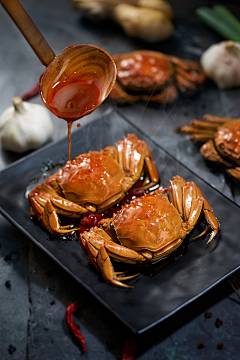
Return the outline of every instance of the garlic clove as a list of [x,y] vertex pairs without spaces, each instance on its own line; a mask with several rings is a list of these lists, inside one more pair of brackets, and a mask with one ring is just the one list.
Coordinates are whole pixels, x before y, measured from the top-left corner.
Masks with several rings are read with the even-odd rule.
[[43,145],[48,140],[49,140],[53,132],[53,124],[48,111],[44,106],[38,104],[34,104],[23,101],[20,97],[13,97],[12,99],[13,105],[5,110],[0,117],[0,140],[3,148],[17,153],[21,153],[30,150],[36,149]]

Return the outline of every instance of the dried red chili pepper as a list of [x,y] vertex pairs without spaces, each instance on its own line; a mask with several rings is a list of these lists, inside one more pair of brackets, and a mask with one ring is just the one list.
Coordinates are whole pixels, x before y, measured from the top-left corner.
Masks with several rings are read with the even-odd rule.
[[223,349],[223,344],[222,343],[218,343],[217,345],[217,349],[220,349],[218,350]]
[[207,319],[212,317],[212,312],[210,312],[206,311],[204,315],[205,318]]
[[104,217],[111,218],[112,218],[113,214],[119,211],[120,209],[120,207],[118,206],[116,206],[114,207],[107,212],[106,212]]
[[85,232],[83,231],[88,231],[92,228],[88,226],[79,225],[77,233],[78,233],[78,235],[81,233]]
[[199,349],[203,349],[202,348],[206,347],[203,342],[199,342],[197,345],[198,350]]
[[102,215],[101,214],[91,213],[87,213],[86,215],[85,213],[81,221],[81,225],[85,226],[89,226],[91,227],[96,226],[101,219],[102,219]]
[[215,325],[218,329],[223,323],[223,321],[218,318],[217,318],[215,322]]
[[136,349],[136,343],[134,339],[129,339],[125,341],[122,354],[121,360],[133,360],[135,359]]
[[48,269],[44,271],[44,274],[48,277],[52,276],[52,270],[50,269]]
[[144,189],[140,189],[136,190],[135,189],[131,189],[129,192],[129,195],[132,197],[139,197],[143,196],[146,192]]
[[80,342],[82,347],[82,351],[85,352],[86,350],[86,344],[84,339],[81,333],[78,328],[74,323],[73,320],[73,313],[77,310],[78,306],[79,305],[75,302],[69,305],[66,310],[65,317],[67,324],[69,329],[72,333]]
[[39,94],[39,83],[37,83],[37,85],[36,83],[32,89],[21,96],[22,100],[26,100],[31,98]]

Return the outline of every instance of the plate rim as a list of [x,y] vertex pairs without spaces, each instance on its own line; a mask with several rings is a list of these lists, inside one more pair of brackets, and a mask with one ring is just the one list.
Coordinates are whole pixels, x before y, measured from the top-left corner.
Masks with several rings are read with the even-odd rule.
[[[43,251],[47,254],[71,276],[88,291],[120,320],[124,324],[135,334],[142,334],[158,325],[175,314],[186,306],[199,298],[228,277],[240,269],[240,264],[232,270],[231,270],[213,283],[209,285],[203,290],[188,300],[179,305],[171,311],[157,320],[148,325],[143,327],[140,329],[136,329],[124,320],[114,309],[109,306],[107,302],[98,295],[89,285],[85,283],[79,278],[59,260],[47,249],[40,243],[18,223],[0,206],[0,212],[12,225],[18,229]],[[83,125],[83,127],[88,125],[92,122],[96,121],[112,113],[116,113],[146,138],[150,140],[152,144],[159,148],[176,162],[180,164],[191,173],[202,181],[208,186],[210,187],[221,196],[239,208],[240,206],[231,199],[214,187],[204,179],[197,174],[176,158],[147,134],[135,125],[118,110],[110,108],[92,121]],[[60,142],[65,140],[68,137],[66,136],[58,140],[53,141],[10,164],[0,171],[1,174],[13,167],[18,165],[50,147],[54,146]]]

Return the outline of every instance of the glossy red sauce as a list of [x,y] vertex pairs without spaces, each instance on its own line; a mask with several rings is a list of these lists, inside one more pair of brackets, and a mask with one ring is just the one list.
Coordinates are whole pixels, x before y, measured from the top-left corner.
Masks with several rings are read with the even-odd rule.
[[88,81],[82,81],[71,83],[67,83],[61,82],[57,85],[55,84],[52,88],[52,90],[48,99],[48,105],[50,110],[57,116],[69,122],[73,122],[92,112],[99,104],[101,100],[100,96],[101,94],[100,89],[93,79]]
[[48,99],[44,99],[48,107],[56,116],[65,120],[68,122],[68,130],[69,152],[68,157],[71,161],[71,136],[72,122],[73,122],[91,113],[100,104],[101,100],[101,92],[99,87],[94,80],[87,80],[89,81],[68,82],[63,81],[53,84],[51,91],[48,95]]

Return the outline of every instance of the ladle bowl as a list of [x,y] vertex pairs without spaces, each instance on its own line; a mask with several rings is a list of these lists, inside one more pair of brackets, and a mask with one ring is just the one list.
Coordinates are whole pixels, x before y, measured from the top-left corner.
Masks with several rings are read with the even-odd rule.
[[[73,46],[68,47],[59,54],[47,67],[44,73],[41,75],[39,83],[41,97],[45,105],[56,115],[69,121],[74,121],[94,111],[108,96],[116,79],[116,67],[111,57],[106,51],[95,45],[86,44]],[[77,84],[81,85],[77,89]],[[76,99],[76,94],[79,97]]]

